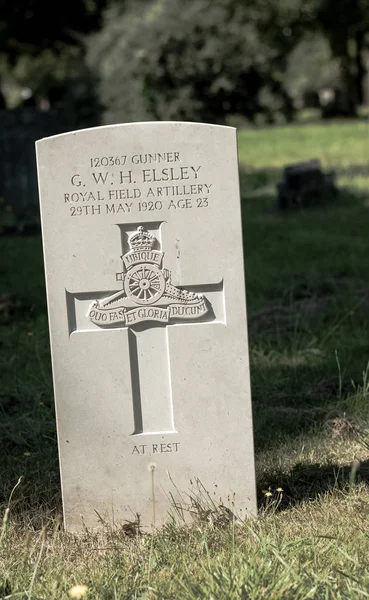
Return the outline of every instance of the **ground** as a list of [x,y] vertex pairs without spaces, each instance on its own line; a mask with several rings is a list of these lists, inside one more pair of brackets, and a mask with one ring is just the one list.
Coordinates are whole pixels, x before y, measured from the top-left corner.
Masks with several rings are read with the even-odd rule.
[[[0,240],[1,263],[0,328],[0,598],[56,600],[71,597],[97,600],[169,598],[173,599],[344,598],[369,598],[369,572],[367,566],[369,550],[369,293],[369,126],[363,119],[351,122],[293,126],[239,131],[239,146],[255,440],[259,518],[241,524],[204,500],[198,506],[198,515],[192,527],[171,522],[160,532],[142,535],[133,522],[115,531],[106,526],[100,535],[71,536],[62,532],[60,490],[40,236],[3,236]],[[280,213],[276,208],[276,189],[284,164],[318,157],[326,170],[335,170],[341,191],[339,198],[327,199],[322,207]]]

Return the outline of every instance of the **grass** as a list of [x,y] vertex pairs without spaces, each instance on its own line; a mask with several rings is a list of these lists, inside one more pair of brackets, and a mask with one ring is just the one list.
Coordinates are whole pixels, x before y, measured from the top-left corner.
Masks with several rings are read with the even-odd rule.
[[[245,599],[365,598],[369,596],[369,571],[366,563],[369,551],[369,258],[369,207],[368,126],[363,121],[321,125],[302,125],[261,130],[243,130],[239,134],[245,251],[259,518],[242,524],[231,520],[219,509],[200,504],[198,518],[190,528],[172,521],[155,535],[142,535],[133,524],[74,537],[62,531],[60,491],[40,237],[1,237],[0,351],[0,598],[56,600],[77,596],[95,600],[138,599]],[[281,214],[276,210],[275,186],[285,163],[319,157],[326,168],[335,169],[342,191],[339,198],[318,208]]]

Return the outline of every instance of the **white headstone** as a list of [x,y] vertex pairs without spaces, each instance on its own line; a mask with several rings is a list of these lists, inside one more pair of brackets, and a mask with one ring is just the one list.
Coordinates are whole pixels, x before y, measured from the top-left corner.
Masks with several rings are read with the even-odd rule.
[[38,168],[52,355],[65,525],[71,531],[98,525],[101,519],[108,522],[133,521],[139,513],[142,527],[159,526],[176,507],[190,517],[194,497],[199,494],[210,504],[226,506],[241,518],[256,511],[250,387],[236,137],[236,129],[212,125],[172,122],[116,125],[72,132],[37,141]]

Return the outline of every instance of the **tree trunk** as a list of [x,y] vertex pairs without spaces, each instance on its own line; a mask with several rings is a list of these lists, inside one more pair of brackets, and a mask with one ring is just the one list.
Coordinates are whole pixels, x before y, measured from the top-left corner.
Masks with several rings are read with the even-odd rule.
[[364,101],[364,92],[363,88],[366,72],[366,70],[363,64],[363,58],[362,54],[363,46],[364,36],[362,32],[357,32],[355,36],[356,46],[356,71],[355,75],[356,79],[356,92],[358,104],[362,105]]
[[358,103],[357,88],[357,81],[355,75],[355,64],[352,58],[350,57],[348,39],[334,34],[337,32],[332,32],[332,36],[330,40],[333,55],[339,61],[340,79],[338,87],[335,91],[335,97],[333,101],[323,109],[323,117],[327,118],[334,117],[352,117],[356,116],[356,108]]

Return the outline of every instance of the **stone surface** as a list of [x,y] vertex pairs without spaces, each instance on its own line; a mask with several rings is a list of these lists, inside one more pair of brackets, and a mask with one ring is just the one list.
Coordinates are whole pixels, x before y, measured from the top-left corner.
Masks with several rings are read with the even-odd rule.
[[73,132],[38,141],[37,151],[42,223],[65,524],[72,531],[98,526],[101,520],[116,523],[135,520],[138,513],[143,530],[162,524],[170,512],[190,519],[200,498],[211,510],[220,503],[242,518],[256,511],[247,332],[236,140],[234,128],[188,123],[143,123],[118,125]]

